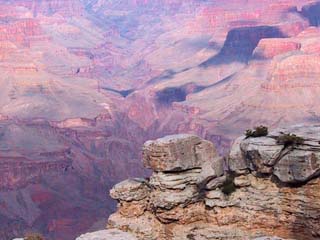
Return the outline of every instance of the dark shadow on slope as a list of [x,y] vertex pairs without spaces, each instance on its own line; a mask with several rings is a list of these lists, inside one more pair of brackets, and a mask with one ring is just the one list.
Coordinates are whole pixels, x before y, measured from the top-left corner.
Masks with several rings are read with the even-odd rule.
[[206,86],[200,85],[198,85],[194,83],[189,83],[182,86],[176,87],[169,87],[159,91],[156,94],[156,99],[159,104],[165,106],[169,106],[174,102],[182,102],[186,100],[187,95],[195,93],[198,93],[204,90],[212,87],[216,87],[227,83],[232,80],[232,79],[235,74],[233,74],[215,83]]
[[235,74],[233,74],[215,83],[206,86],[198,85],[194,83],[189,83],[182,86],[176,87],[169,87],[159,91],[156,94],[156,99],[159,104],[163,106],[169,106],[174,102],[181,102],[185,101],[187,96],[190,94],[198,93],[206,89],[224,84],[230,81]]
[[217,82],[212,84],[205,87],[206,88],[216,87],[226,83],[232,80],[233,76],[235,76],[235,73]]
[[114,92],[119,94],[123,97],[126,97],[135,91],[134,89],[124,90],[118,90],[110,88],[104,87],[101,89],[108,91]]
[[216,55],[210,58],[201,64],[200,63],[200,67],[208,67],[213,65],[226,64],[233,62],[238,62],[247,63],[250,59],[254,50],[258,44],[261,39],[266,38],[285,38],[286,36],[281,32],[279,28],[271,26],[257,26],[255,27],[244,27],[232,29],[228,34],[223,47],[220,52]]
[[156,93],[156,97],[157,101],[160,105],[169,106],[174,102],[181,102],[186,100],[187,92],[184,88],[185,87],[168,87]]
[[156,93],[156,97],[157,103],[163,106],[169,106],[174,102],[181,102],[186,100],[187,95],[199,92],[207,88],[207,86],[204,86],[198,85],[194,83],[188,83],[182,86],[164,88]]
[[161,80],[165,80],[172,79],[177,73],[176,71],[169,69],[163,72],[158,76],[151,79],[146,83],[149,84],[153,84],[163,81]]
[[300,13],[303,17],[307,18],[311,26],[315,26],[316,27],[320,26],[320,2],[317,2],[312,4],[304,6],[301,11]]
[[154,84],[167,80],[171,79],[177,75],[177,74],[185,72],[191,69],[192,68],[188,67],[178,71],[175,71],[171,69],[166,70],[156,77],[150,79],[146,84]]

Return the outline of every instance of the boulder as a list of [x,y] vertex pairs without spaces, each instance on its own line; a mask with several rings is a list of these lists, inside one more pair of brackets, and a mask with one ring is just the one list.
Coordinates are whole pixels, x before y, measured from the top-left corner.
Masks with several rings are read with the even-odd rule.
[[141,200],[145,198],[149,195],[150,190],[146,183],[146,180],[137,178],[133,179],[129,179],[119,183],[114,186],[110,191],[110,195],[113,199],[125,201],[137,201]]
[[294,150],[287,155],[280,159],[280,160],[274,167],[273,174],[278,177],[280,181],[288,183],[294,183],[305,182],[314,177],[320,175],[320,148],[316,151]]
[[214,145],[210,142],[202,139],[197,136],[193,135],[185,134],[181,134],[177,135],[172,135],[168,136],[152,141],[148,141],[144,144],[143,151],[143,160],[145,167],[150,168],[155,171],[171,171],[173,172],[186,170],[196,168],[201,168],[204,162],[211,161],[216,155],[216,151]]
[[240,144],[244,141],[245,137],[243,136],[240,137],[236,139],[231,147],[228,159],[228,167],[230,171],[235,172],[240,174],[243,172],[247,171],[248,167],[248,164],[245,157],[243,157],[243,153],[241,150]]
[[[262,174],[267,174],[276,176],[282,183],[303,183],[319,175],[320,175],[320,134],[316,134],[320,132],[320,126],[299,126],[279,129],[264,137],[246,138],[242,137],[235,141],[228,160],[230,170],[236,172],[242,171],[247,169]],[[278,143],[277,139],[284,134],[288,134],[290,133],[300,137],[305,140],[303,143],[286,145]]]

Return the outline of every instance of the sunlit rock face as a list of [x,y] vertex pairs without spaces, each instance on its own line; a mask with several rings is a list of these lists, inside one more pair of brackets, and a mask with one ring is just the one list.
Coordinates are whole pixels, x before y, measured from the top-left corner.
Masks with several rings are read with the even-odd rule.
[[310,0],[256,1],[235,0],[227,1],[166,0],[161,1],[130,0],[126,1],[84,0],[2,0],[0,6],[0,193],[0,238],[9,239],[31,231],[40,232],[49,239],[72,239],[88,229],[100,229],[105,223],[106,218],[115,205],[110,199],[105,199],[105,190],[124,178],[147,175],[139,160],[141,153],[140,147],[144,141],[176,133],[196,134],[215,143],[219,152],[225,155],[230,147],[231,140],[245,129],[260,123],[276,126],[299,122],[308,123],[320,120],[318,90],[320,44],[318,3]]

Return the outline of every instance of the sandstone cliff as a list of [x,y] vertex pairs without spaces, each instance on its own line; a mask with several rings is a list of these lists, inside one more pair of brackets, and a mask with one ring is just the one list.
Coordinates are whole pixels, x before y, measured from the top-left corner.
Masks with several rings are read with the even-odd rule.
[[103,235],[100,231],[100,237],[94,238],[95,234],[83,235],[80,239],[122,239],[121,234],[131,234],[130,239],[148,240],[155,239],[172,240],[245,239],[278,239],[265,236],[276,236],[286,239],[320,239],[320,177],[320,126],[297,126],[273,131],[266,136],[258,137],[241,137],[236,140],[227,159],[219,157],[212,143],[193,135],[173,135],[145,143],[143,149],[143,161],[145,166],[153,170],[151,177],[147,179],[129,179],[114,186],[110,193],[112,198],[118,200],[118,210],[108,219],[108,228],[122,230],[117,236],[105,238],[112,230],[107,230]]

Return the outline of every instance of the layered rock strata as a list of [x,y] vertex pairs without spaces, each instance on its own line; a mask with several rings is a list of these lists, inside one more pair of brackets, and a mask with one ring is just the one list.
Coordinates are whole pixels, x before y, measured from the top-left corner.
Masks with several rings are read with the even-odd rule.
[[[320,126],[306,127],[298,126],[271,132],[268,136],[252,138],[240,137],[234,144],[229,157],[225,160],[218,155],[213,144],[194,135],[172,135],[153,141],[146,142],[143,148],[143,161],[145,166],[153,170],[151,177],[147,179],[130,179],[116,185],[110,192],[112,198],[118,201],[118,211],[109,217],[108,228],[113,228],[132,233],[139,240],[163,239],[167,240],[248,239],[281,239],[276,237],[264,237],[268,236],[276,236],[286,239],[320,239],[320,177]],[[279,141],[285,136],[299,137],[303,141]]]
[[1,0],[0,7],[0,215],[0,239],[10,239],[28,232],[39,232],[49,240],[72,239],[89,229],[98,229],[103,226],[106,215],[113,210],[113,203],[105,198],[105,189],[128,177],[141,176],[144,171],[140,167],[138,156],[140,146],[145,140],[173,133],[193,133],[215,142],[220,153],[228,152],[230,141],[245,129],[261,122],[274,126],[301,122],[308,123],[318,121],[320,114],[319,93],[320,33],[317,22],[319,14],[317,4],[309,0],[262,0],[258,1],[222,0],[209,1],[187,0],[136,0],[132,1],[116,0]]

